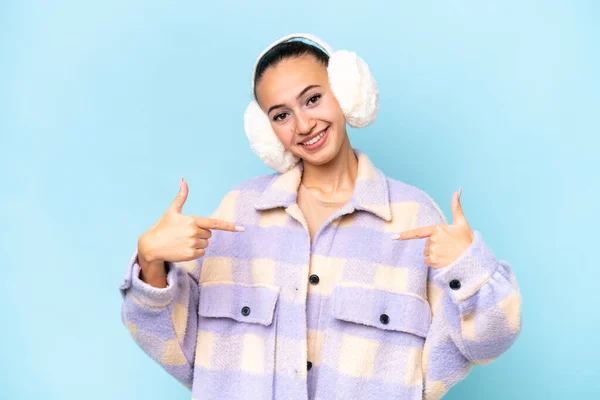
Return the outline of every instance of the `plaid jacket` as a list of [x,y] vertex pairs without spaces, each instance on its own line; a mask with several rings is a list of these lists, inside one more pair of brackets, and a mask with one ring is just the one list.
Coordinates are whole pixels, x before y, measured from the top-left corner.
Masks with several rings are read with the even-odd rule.
[[[361,151],[355,150],[359,160],[357,181],[351,201],[332,215],[316,234],[311,246],[306,222],[295,200],[302,173],[302,162],[288,172],[257,177],[245,182],[228,193],[212,216],[245,226],[243,233],[214,231],[206,255],[197,260],[168,266],[168,288],[155,288],[140,280],[136,253],[131,259],[120,288],[123,297],[122,320],[137,344],[153,359],[192,391],[192,399],[380,399],[438,399],[468,374],[473,364],[487,364],[507,350],[519,335],[521,322],[519,287],[508,263],[497,260],[476,230],[473,245],[450,265],[436,270],[424,264],[424,239],[401,241],[391,240],[392,235],[411,228],[447,222],[436,203],[420,189],[384,176]],[[312,274],[319,276],[318,284],[308,280]]]

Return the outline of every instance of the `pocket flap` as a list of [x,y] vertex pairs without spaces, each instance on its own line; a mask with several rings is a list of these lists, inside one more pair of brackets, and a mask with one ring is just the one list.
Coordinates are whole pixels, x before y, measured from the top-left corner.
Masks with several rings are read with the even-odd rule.
[[333,309],[334,317],[341,320],[362,324],[385,330],[401,331],[417,335],[422,337],[426,337],[431,321],[431,313],[429,305],[426,301],[415,295],[400,293],[396,293],[374,288],[341,283],[335,287],[333,295]]
[[199,305],[199,315],[205,317],[219,317],[230,318],[240,322],[255,323],[268,326],[272,323],[275,306],[279,295],[279,287],[259,285],[245,285],[233,283],[211,283],[200,284]]

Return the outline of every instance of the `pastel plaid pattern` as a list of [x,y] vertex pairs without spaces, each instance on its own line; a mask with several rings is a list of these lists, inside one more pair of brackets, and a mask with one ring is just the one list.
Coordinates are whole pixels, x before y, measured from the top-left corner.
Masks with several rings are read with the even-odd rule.
[[[519,287],[508,263],[497,260],[477,230],[472,246],[453,264],[436,270],[425,265],[423,252],[426,240],[394,241],[391,235],[408,229],[447,222],[437,204],[421,190],[383,175],[360,150],[354,150],[359,160],[356,184],[351,201],[333,214],[310,242],[307,225],[295,200],[303,169],[302,162],[289,172],[258,177],[247,181],[227,194],[213,215],[246,227],[242,234],[214,230],[206,255],[195,261],[169,265],[167,289],[154,288],[140,280],[136,253],[131,259],[120,287],[123,298],[122,319],[137,344],[166,370],[192,391],[192,399],[438,399],[467,375],[474,364],[486,364],[504,353],[519,336],[521,321]],[[459,280],[462,286],[455,291],[448,286],[451,280]],[[319,275],[319,284],[310,284],[308,278],[312,274]]]

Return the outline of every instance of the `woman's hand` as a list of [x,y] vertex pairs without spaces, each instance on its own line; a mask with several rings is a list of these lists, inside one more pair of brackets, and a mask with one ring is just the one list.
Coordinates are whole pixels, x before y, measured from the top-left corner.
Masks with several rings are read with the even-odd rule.
[[464,215],[460,202],[461,188],[452,196],[452,202],[453,224],[440,224],[406,231],[394,236],[395,239],[407,240],[421,238],[429,238],[426,244],[424,252],[426,266],[427,265],[434,268],[440,268],[448,265],[455,261],[458,257],[470,247],[474,239],[474,235]]
[[194,260],[203,256],[213,229],[237,232],[243,231],[245,229],[227,221],[196,216],[182,215],[182,209],[188,195],[188,185],[182,177],[179,191],[173,202],[159,220],[148,231],[141,235],[138,241],[138,261],[142,270],[140,276],[146,282],[158,287],[166,287],[166,271],[164,262],[178,262]]

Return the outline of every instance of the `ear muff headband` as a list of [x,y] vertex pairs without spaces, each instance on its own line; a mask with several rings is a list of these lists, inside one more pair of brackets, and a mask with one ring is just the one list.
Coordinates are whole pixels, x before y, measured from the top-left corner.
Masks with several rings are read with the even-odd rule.
[[274,42],[265,49],[260,54],[257,58],[254,64],[252,75],[251,89],[254,91],[254,86],[256,70],[260,61],[266,53],[279,44],[294,40],[295,39],[305,39],[315,43],[321,47],[331,57],[334,52],[332,48],[327,43],[315,36],[311,34],[298,33],[296,34],[292,34],[285,36]]

